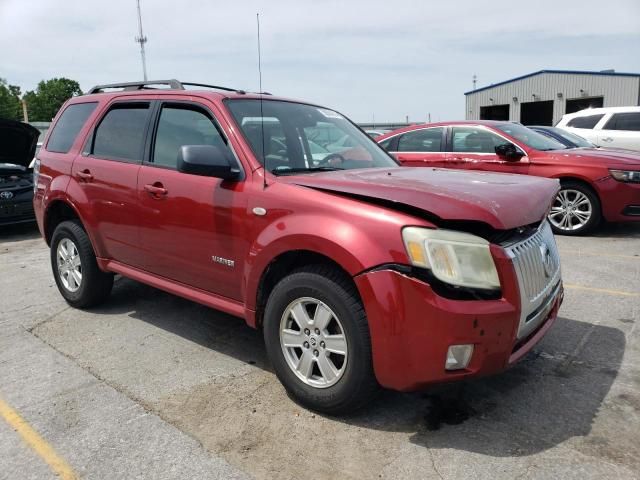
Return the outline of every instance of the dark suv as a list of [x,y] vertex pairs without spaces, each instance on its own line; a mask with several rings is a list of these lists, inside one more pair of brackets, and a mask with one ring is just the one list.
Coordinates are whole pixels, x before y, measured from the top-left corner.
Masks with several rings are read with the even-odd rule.
[[[107,298],[117,273],[245,319],[250,326],[263,329],[267,352],[277,375],[293,398],[311,408],[332,413],[350,411],[370,399],[379,386],[408,391],[434,383],[501,371],[521,358],[552,326],[563,296],[558,252],[546,215],[558,190],[558,181],[533,177],[400,167],[385,151],[340,113],[320,106],[226,88],[169,81],[100,86],[65,103],[55,119],[37,160],[35,206],[40,231],[51,248],[51,262],[58,289],[69,304],[84,309]],[[340,148],[325,152],[314,143],[329,129],[341,131]]]

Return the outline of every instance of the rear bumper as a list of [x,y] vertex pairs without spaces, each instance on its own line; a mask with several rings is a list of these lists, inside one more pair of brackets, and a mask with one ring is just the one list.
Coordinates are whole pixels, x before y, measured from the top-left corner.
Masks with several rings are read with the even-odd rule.
[[[417,390],[430,384],[452,381],[500,372],[519,360],[544,336],[556,319],[558,310],[563,298],[563,289],[559,288],[551,302],[551,307],[539,326],[524,339],[516,339],[520,318],[519,303],[508,290],[503,298],[498,300],[476,300],[466,301],[446,299],[435,294],[429,285],[419,280],[391,270],[381,270],[360,275],[355,279],[364,303],[371,331],[374,369],[379,383],[385,387],[403,391]],[[468,368],[451,372],[444,369],[448,346],[459,344],[474,344],[474,350]]]
[[597,184],[602,205],[602,212],[605,219],[611,222],[640,221],[640,184],[626,183],[617,181],[610,177],[598,183]]

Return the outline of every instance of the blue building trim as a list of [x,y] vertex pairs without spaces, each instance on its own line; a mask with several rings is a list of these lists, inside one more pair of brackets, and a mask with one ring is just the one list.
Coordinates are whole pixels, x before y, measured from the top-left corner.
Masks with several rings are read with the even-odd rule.
[[613,76],[636,77],[640,77],[640,73],[634,73],[591,71],[556,70],[541,70],[531,73],[510,79],[484,87],[469,91],[464,93],[464,95],[475,93],[496,87],[502,85],[538,75],[546,73],[559,74],[593,75],[600,76]]

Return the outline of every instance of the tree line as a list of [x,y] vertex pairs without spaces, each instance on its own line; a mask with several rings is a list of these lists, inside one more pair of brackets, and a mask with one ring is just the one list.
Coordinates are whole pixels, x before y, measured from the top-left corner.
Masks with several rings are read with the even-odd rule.
[[9,84],[6,79],[0,78],[0,118],[33,122],[37,121],[50,122],[64,102],[71,97],[82,94],[79,83],[73,80],[61,77],[39,82],[35,90],[28,91],[23,94],[19,86]]

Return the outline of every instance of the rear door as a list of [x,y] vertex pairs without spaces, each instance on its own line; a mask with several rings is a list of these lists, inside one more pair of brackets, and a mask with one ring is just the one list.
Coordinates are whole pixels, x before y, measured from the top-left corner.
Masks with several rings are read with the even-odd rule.
[[604,147],[629,149],[640,150],[640,112],[626,112],[622,113],[615,113],[607,120],[601,130],[597,131],[597,144]]
[[448,162],[452,162],[458,168],[487,171],[527,174],[529,169],[529,158],[525,156],[518,161],[508,161],[498,156],[495,152],[496,146],[513,142],[483,126],[451,126],[451,151],[448,155]]
[[444,146],[444,127],[431,127],[427,128],[414,130],[398,135],[393,141],[389,143],[390,152],[403,166],[414,167],[445,167],[446,153]]
[[213,293],[237,300],[241,298],[242,261],[248,248],[247,236],[244,232],[246,215],[246,197],[243,193],[245,181],[226,181],[216,178],[182,173],[177,171],[177,158],[180,147],[184,145],[213,145],[223,149],[231,149],[228,138],[208,106],[200,103],[176,101],[166,101],[158,104],[155,114],[154,131],[149,140],[147,160],[141,168],[138,180],[138,195],[140,207],[140,240],[143,250],[144,269],[157,275]]
[[78,201],[78,207],[85,210],[84,218],[89,219],[96,241],[101,243],[103,255],[129,265],[140,267],[140,256],[138,230],[137,176],[141,166],[144,148],[144,142],[150,119],[151,101],[116,101],[108,107],[89,136],[82,154],[76,157],[72,167],[72,176],[75,180],[74,187],[81,189],[81,196],[74,194],[77,199],[84,198],[84,201]]

